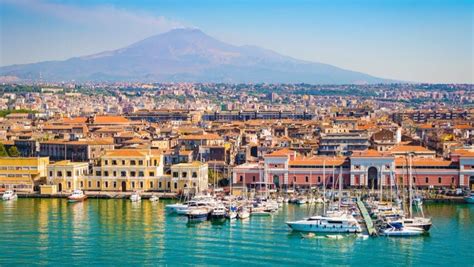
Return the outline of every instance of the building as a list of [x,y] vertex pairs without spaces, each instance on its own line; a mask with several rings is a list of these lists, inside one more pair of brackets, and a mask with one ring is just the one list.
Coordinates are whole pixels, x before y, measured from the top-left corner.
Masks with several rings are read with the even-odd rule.
[[368,149],[370,145],[369,138],[367,134],[363,133],[351,132],[346,133],[332,133],[322,134],[320,140],[318,153],[321,155],[351,155],[355,151],[364,151]]
[[85,180],[89,173],[89,164],[86,162],[72,162],[68,160],[64,160],[48,165],[47,170],[47,184],[56,186],[56,192],[71,192],[77,189],[85,189]]
[[168,189],[163,181],[163,165],[164,167],[163,157],[160,151],[148,149],[121,149],[108,151],[101,157],[97,165],[93,167],[93,171],[91,175],[85,179],[84,190],[109,191],[156,191],[160,190],[164,191]]
[[454,154],[451,160],[421,155],[417,155],[413,153],[395,156],[388,152],[382,152],[371,150],[355,152],[350,156],[336,156],[332,157],[324,156],[302,157],[292,150],[284,149],[270,153],[264,156],[264,160],[256,163],[246,163],[233,168],[233,185],[259,190],[267,188],[275,188],[283,190],[292,189],[306,190],[312,187],[320,187],[325,184],[329,189],[341,180],[344,188],[360,188],[377,189],[381,186],[385,187],[399,185],[408,185],[410,174],[413,180],[412,184],[420,188],[433,188],[474,187],[474,152],[466,151],[459,151]]
[[47,166],[50,160],[46,157],[26,158],[18,158],[2,157],[0,160],[0,189],[4,190],[11,189],[16,191],[31,192],[39,190],[39,185],[46,181],[46,176]]
[[88,162],[97,159],[105,153],[105,151],[114,149],[114,144],[112,140],[102,139],[97,139],[95,140],[73,141],[56,140],[40,142],[40,148],[39,155],[45,157],[49,157],[52,161],[69,160],[75,162]]
[[208,164],[195,161],[190,163],[182,163],[171,166],[171,192],[182,194],[195,194],[204,191],[208,189]]

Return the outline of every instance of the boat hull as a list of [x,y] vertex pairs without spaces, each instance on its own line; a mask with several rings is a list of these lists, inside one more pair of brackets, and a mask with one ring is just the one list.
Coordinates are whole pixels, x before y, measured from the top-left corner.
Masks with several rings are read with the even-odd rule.
[[288,222],[287,224],[292,230],[302,232],[326,233],[357,233],[361,232],[361,231],[360,227],[340,227],[340,228],[322,225],[310,224],[305,224]]

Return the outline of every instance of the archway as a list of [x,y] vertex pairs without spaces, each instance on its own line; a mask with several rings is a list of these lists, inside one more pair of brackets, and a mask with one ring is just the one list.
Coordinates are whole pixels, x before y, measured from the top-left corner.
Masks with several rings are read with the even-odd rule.
[[368,170],[368,185],[369,189],[378,189],[378,172],[376,167],[370,167]]
[[471,191],[474,191],[474,176],[470,176],[469,181],[469,187]]
[[58,186],[58,192],[62,192],[62,183],[59,183]]
[[279,188],[280,183],[279,178],[279,176],[278,175],[274,175],[273,178],[273,182],[276,188]]
[[122,193],[123,192],[125,192],[127,190],[126,185],[126,181],[122,181],[121,184]]

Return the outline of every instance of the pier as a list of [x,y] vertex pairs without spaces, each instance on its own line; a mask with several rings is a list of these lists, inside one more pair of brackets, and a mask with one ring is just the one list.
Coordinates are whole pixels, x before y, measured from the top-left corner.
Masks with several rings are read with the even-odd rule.
[[377,230],[376,230],[371,217],[370,216],[366,208],[364,203],[359,199],[358,198],[357,205],[364,220],[365,224],[367,228],[368,233],[370,236],[374,236],[377,235]]

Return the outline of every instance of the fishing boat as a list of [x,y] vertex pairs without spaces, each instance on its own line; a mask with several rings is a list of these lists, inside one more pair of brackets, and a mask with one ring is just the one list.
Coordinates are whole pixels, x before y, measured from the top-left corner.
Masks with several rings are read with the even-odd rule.
[[207,220],[209,215],[209,210],[205,208],[197,207],[196,207],[188,210],[186,215],[188,219],[188,221],[200,221]]
[[468,196],[464,197],[465,202],[467,203],[474,204],[474,192],[471,192]]
[[158,202],[159,201],[159,197],[155,195],[153,195],[148,199],[152,202]]
[[141,201],[141,197],[139,193],[138,192],[134,192],[130,197],[130,199],[132,202],[136,202]]
[[226,217],[227,212],[224,206],[219,206],[215,208],[214,208],[211,213],[211,219],[225,219]]
[[18,198],[18,197],[14,191],[12,190],[8,190],[3,194],[2,199],[6,201],[9,200],[14,200]]
[[79,202],[83,201],[87,199],[87,195],[84,194],[82,190],[74,190],[72,194],[69,196],[68,197],[68,202],[72,202],[71,203],[75,202]]
[[304,232],[312,232],[335,233],[358,233],[362,231],[361,227],[355,218],[351,215],[345,215],[338,216],[313,216],[302,220],[296,221],[287,222],[287,224],[292,230]]

